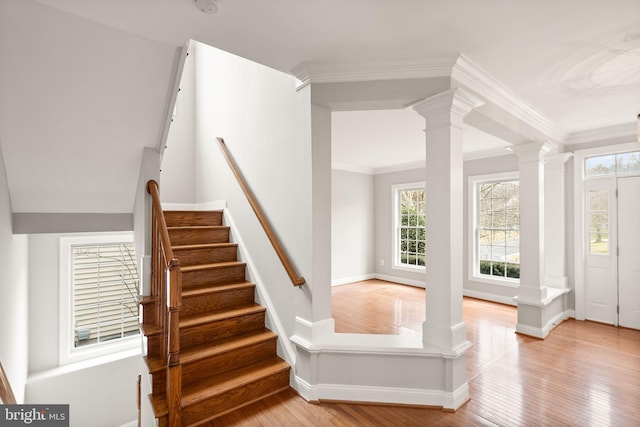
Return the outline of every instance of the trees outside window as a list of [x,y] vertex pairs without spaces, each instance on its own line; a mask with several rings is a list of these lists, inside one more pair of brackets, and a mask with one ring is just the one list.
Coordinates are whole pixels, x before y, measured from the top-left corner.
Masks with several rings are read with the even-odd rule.
[[480,274],[516,279],[520,278],[520,256],[519,235],[520,221],[519,180],[483,183],[479,185],[478,257]]
[[425,211],[425,190],[424,183],[412,183],[410,184],[398,185],[393,187],[394,197],[395,220],[394,229],[395,245],[394,267],[398,268],[407,267],[411,269],[424,269],[425,263],[426,222]]
[[470,221],[469,280],[514,286],[518,283],[520,276],[520,187],[517,172],[479,176],[473,176],[469,178],[469,209]]

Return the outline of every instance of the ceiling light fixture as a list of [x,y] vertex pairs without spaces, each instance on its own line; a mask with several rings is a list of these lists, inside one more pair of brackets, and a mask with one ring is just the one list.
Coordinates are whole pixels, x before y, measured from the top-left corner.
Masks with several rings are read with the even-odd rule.
[[205,13],[212,14],[216,13],[218,10],[218,0],[195,0],[196,5],[198,9]]

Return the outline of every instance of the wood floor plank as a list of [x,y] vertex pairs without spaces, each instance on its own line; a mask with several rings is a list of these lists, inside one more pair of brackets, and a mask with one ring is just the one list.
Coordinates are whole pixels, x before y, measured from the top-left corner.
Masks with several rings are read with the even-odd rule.
[[[537,426],[608,426],[635,427],[640,425],[640,331],[587,322],[569,320],[559,325],[545,341],[515,334],[517,315],[514,307],[466,298],[463,302],[463,311],[469,338],[474,345],[467,355],[471,400],[455,413],[429,408],[338,403],[308,403],[292,390],[287,390],[249,407],[226,415],[212,422],[207,426],[250,426],[254,427],[283,426],[353,427],[358,426],[480,426],[484,427]],[[425,315],[424,290],[380,281],[367,281],[333,288],[332,306],[337,332],[400,334],[420,334]]]

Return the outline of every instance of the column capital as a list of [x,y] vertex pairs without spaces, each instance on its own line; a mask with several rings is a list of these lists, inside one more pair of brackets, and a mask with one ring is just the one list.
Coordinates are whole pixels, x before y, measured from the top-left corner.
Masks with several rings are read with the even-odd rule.
[[459,122],[460,127],[463,118],[474,109],[484,104],[484,101],[467,91],[460,88],[455,88],[440,93],[427,98],[419,102],[413,107],[415,111],[426,119],[428,124],[431,119],[444,114],[450,115],[450,122]]
[[512,146],[510,149],[513,153],[517,155],[521,163],[536,161],[541,161],[545,155],[552,149],[552,145],[551,145],[546,142],[539,142],[536,141]]
[[546,156],[544,160],[545,162],[545,168],[549,170],[559,170],[563,171],[565,163],[572,157],[573,157],[573,153],[563,153],[551,155]]

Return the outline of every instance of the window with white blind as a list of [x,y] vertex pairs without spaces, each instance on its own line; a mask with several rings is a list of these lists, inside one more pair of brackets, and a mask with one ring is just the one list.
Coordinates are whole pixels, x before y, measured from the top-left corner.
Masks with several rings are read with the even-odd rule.
[[61,363],[90,358],[134,348],[140,344],[137,338],[139,332],[139,307],[137,296],[139,292],[137,268],[131,234],[99,234],[101,235],[63,237],[60,241],[61,275]]

